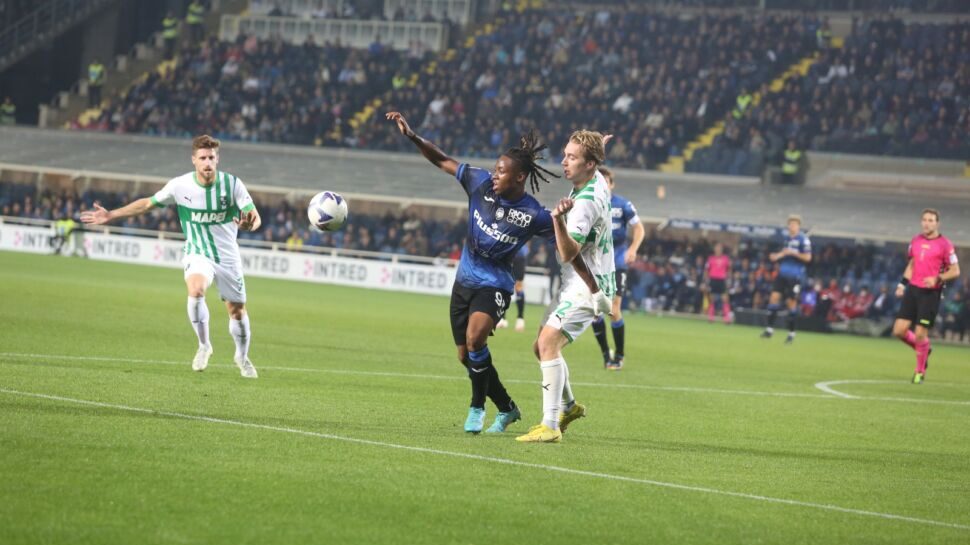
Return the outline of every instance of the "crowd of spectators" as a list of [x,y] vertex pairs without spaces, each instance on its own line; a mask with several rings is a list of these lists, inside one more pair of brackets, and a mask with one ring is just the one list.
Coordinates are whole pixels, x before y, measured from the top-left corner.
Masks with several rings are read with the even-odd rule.
[[[211,39],[182,51],[175,69],[163,75],[153,74],[113,101],[87,129],[181,137],[206,131],[222,138],[395,150],[408,147],[378,114],[354,130],[349,118],[375,97],[382,97],[382,108],[403,111],[423,133],[454,155],[493,156],[515,143],[518,134],[539,126],[554,146],[575,126],[593,127],[619,136],[609,154],[614,164],[652,168],[676,153],[713,120],[731,110],[740,91],[757,88],[815,47],[816,18],[809,16],[702,14],[691,16],[639,5],[621,13],[594,10],[578,16],[559,10],[535,10],[511,14],[491,33],[451,57],[440,58],[433,73],[421,70],[429,58],[420,43],[407,52],[393,51],[377,41],[364,51],[309,41],[301,45],[242,37],[232,44]],[[406,85],[411,74],[421,72],[419,86]]]
[[[409,115],[420,132],[452,153],[467,156],[494,156],[515,143],[519,134],[538,126],[555,150],[572,128],[585,126],[618,135],[609,155],[611,162],[623,166],[655,167],[680,150],[708,124],[733,108],[738,94],[768,81],[795,60],[814,50],[817,21],[811,16],[703,14],[688,17],[638,4],[622,12],[594,11],[578,14],[561,11],[529,11],[511,16],[490,35],[479,38],[473,46],[438,64],[433,74],[424,74],[418,87],[399,87],[384,95],[384,105]],[[391,150],[405,149],[409,145],[387,129],[383,120],[375,116],[358,131],[361,146]]]
[[163,136],[184,137],[207,133],[222,139],[336,146],[351,145],[349,119],[372,97],[404,80],[402,74],[416,70],[425,59],[426,52],[419,45],[407,52],[399,52],[376,43],[364,50],[329,44],[316,44],[310,36],[304,44],[294,45],[278,40],[258,40],[252,37],[242,37],[234,43],[210,39],[184,50],[176,67],[164,74],[153,72],[129,89],[126,94],[113,98],[98,118],[85,128],[122,133],[140,133]]
[[970,156],[970,23],[930,24],[907,24],[888,16],[880,16],[860,23],[846,39],[843,49],[826,49],[804,77],[793,77],[776,93],[763,92],[764,99],[739,120],[730,119],[723,134],[715,142],[715,148],[699,155],[689,169],[702,171],[743,170],[748,161],[757,160],[763,152],[775,159],[787,140],[795,140],[799,149],[962,160]]

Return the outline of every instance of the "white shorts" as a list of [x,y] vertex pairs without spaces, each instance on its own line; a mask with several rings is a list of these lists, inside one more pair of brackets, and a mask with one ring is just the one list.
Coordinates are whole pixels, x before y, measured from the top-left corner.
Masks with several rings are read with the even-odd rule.
[[230,266],[218,264],[202,255],[185,255],[182,262],[184,267],[184,279],[197,274],[206,277],[205,290],[210,287],[214,278],[222,300],[234,303],[246,303],[245,281],[243,276],[241,264]]
[[591,294],[585,285],[581,287],[566,287],[560,291],[558,298],[551,303],[547,310],[547,317],[544,325],[560,330],[570,343],[574,341],[589,327],[596,317]]

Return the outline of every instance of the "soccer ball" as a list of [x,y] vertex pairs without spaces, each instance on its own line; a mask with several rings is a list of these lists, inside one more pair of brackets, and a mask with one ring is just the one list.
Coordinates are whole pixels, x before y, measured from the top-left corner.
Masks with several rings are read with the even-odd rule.
[[338,230],[345,224],[348,213],[347,201],[340,195],[331,191],[324,191],[315,195],[310,201],[307,212],[310,225],[321,231],[334,231]]

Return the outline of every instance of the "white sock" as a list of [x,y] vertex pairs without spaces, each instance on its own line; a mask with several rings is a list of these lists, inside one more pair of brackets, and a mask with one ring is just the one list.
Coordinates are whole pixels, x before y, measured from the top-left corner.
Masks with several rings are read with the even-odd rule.
[[562,410],[565,411],[571,409],[575,403],[575,399],[572,392],[569,379],[569,369],[567,364],[564,359],[560,358],[562,364],[564,380],[563,382],[562,405]]
[[558,429],[564,381],[564,362],[562,357],[547,361],[542,361],[540,365],[542,373],[543,403],[543,424],[552,429]]
[[229,331],[235,343],[236,349],[235,356],[245,359],[248,355],[248,351],[251,338],[250,324],[248,314],[244,314],[241,320],[237,320],[230,318],[229,323]]
[[188,315],[192,326],[198,338],[200,347],[209,345],[209,311],[205,301],[205,297],[193,297],[189,296],[187,302]]

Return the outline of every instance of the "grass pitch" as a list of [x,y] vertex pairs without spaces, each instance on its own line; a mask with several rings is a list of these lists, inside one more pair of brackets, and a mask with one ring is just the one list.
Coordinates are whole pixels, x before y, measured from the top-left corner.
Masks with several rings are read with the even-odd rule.
[[[233,543],[747,543],[970,543],[970,349],[938,345],[924,386],[910,386],[913,353],[899,342],[801,333],[793,346],[758,339],[758,330],[687,320],[627,315],[627,367],[620,373],[603,372],[591,331],[565,352],[577,398],[589,407],[589,417],[574,423],[560,445],[520,445],[512,439],[541,418],[540,374],[530,349],[540,307],[528,307],[529,334],[502,330],[490,342],[495,364],[526,417],[501,436],[470,436],[461,431],[469,393],[464,371],[455,360],[444,298],[249,278],[248,285],[253,332],[252,357],[261,378],[242,380],[234,366],[226,316],[215,290],[208,292],[215,352],[206,373],[190,371],[196,342],[186,318],[184,286],[176,270],[0,252],[0,543]],[[828,386],[840,395],[823,392],[815,384],[836,381]]]

